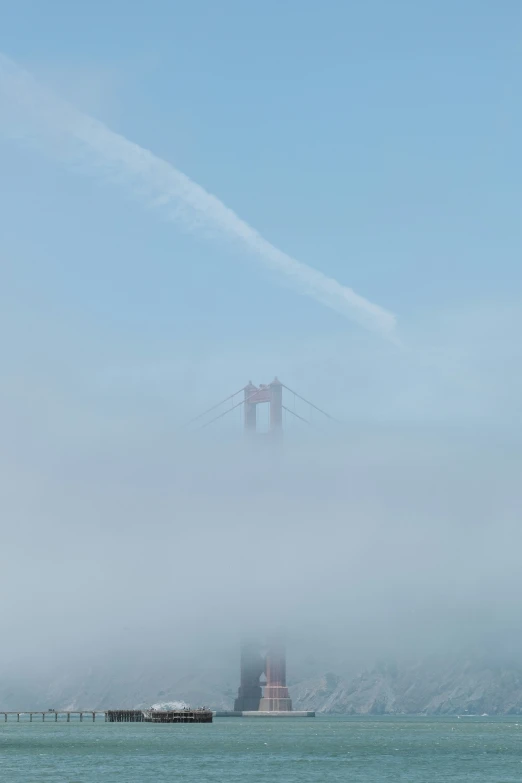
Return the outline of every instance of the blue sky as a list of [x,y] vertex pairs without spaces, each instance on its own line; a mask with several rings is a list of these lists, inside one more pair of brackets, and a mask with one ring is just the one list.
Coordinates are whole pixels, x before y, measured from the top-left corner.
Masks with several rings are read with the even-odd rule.
[[3,284],[0,297],[9,339],[6,368],[64,388],[66,398],[92,394],[102,409],[108,403],[103,394],[130,396],[134,408],[147,416],[153,399],[177,383],[183,408],[208,401],[250,378],[264,382],[276,373],[340,414],[349,394],[351,416],[398,418],[434,415],[426,395],[454,417],[488,412],[492,391],[470,402],[469,391],[487,385],[516,354],[521,279],[519,97],[521,7],[518,2],[312,2],[134,2],[22,2],[2,5],[1,50],[57,93],[114,130],[169,161],[222,200],[276,246],[396,314],[408,357],[321,305],[284,288],[232,246],[180,231],[110,186],[4,137],[0,143],[2,232],[0,239]]

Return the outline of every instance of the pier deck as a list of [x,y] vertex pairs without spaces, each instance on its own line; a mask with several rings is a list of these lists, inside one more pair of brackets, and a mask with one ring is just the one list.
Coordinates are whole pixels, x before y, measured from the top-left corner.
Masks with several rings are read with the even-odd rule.
[[29,721],[32,722],[35,716],[38,720],[41,716],[42,721],[51,721],[58,722],[58,720],[69,722],[71,721],[71,717],[82,722],[84,718],[95,721],[96,717],[106,719],[107,711],[91,710],[50,710],[46,711],[36,710],[22,710],[18,711],[0,711],[0,716],[4,716],[4,722],[11,720],[16,716],[16,722],[20,722],[20,716],[24,717],[29,716]]
[[118,709],[116,710],[50,710],[46,711],[36,710],[0,711],[0,722],[3,715],[5,721],[20,722],[22,715],[22,720],[31,722],[35,719],[50,722],[65,722],[91,720],[95,723],[96,719],[106,722],[135,722],[158,723],[207,723],[213,721],[213,711],[203,709],[166,711],[144,710],[128,710]]

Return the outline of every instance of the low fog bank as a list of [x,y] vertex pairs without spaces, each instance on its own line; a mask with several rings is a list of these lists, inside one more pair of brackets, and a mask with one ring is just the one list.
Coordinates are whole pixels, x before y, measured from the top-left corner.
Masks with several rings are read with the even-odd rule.
[[276,447],[267,436],[256,444],[239,440],[234,444],[184,435],[170,441],[85,450],[80,454],[50,452],[46,461],[3,459],[1,486],[4,533],[2,572],[8,592],[1,611],[5,640],[0,655],[0,670],[6,676],[27,675],[43,679],[90,669],[133,679],[148,671],[185,673],[236,680],[239,637],[245,630],[261,632],[283,624],[287,634],[292,676],[303,678],[332,670],[347,677],[380,659],[409,660],[428,655],[512,657],[522,654],[519,563],[521,494],[519,454],[513,444],[447,428],[359,427],[339,429],[334,435],[307,434]]

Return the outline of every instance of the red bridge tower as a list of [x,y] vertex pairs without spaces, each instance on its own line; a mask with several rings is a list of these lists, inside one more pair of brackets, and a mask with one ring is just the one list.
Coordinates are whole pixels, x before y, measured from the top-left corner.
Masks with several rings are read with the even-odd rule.
[[270,432],[276,435],[282,435],[283,405],[282,399],[283,385],[276,377],[273,382],[267,385],[261,384],[258,388],[250,381],[244,389],[244,427],[247,434],[255,433],[257,428],[257,404],[268,403],[270,407]]

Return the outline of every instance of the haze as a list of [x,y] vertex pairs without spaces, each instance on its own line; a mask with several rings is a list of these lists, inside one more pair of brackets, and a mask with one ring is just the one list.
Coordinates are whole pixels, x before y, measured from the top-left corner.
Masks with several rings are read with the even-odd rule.
[[[335,2],[244,5],[233,1],[167,4],[89,3],[80,14],[54,0],[43,9],[30,0],[3,10],[1,50],[61,100],[180,170],[231,208],[297,267],[265,264],[245,264],[245,248],[227,236],[165,221],[120,178],[114,187],[86,160],[58,153],[26,117],[13,133],[12,95],[0,90],[0,325],[2,337],[0,476],[2,611],[1,678],[15,671],[41,676],[99,662],[119,677],[122,666],[220,667],[234,676],[240,632],[284,625],[296,668],[312,655],[319,670],[345,670],[382,658],[481,650],[498,656],[522,654],[519,551],[522,503],[520,250],[520,106],[514,75],[520,67],[519,3],[416,4],[375,2],[356,9]],[[187,424],[191,418],[248,382],[269,383],[275,375],[340,421],[327,422],[298,401],[296,411],[313,422],[311,428],[287,415],[283,449],[244,441],[239,409],[205,430]]]

